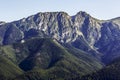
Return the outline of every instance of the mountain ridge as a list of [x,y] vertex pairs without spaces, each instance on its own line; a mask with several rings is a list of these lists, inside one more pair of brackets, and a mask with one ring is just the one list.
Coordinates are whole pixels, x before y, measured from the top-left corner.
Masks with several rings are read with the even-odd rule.
[[[5,65],[13,64],[17,66],[18,68],[18,70],[23,70],[23,73],[20,74],[13,77],[14,79],[16,76],[17,80],[23,78],[22,80],[30,79],[34,80],[35,79],[39,80],[41,78],[44,80],[49,80],[47,79],[54,78],[55,80],[59,79],[63,79],[62,80],[75,77],[79,75],[80,76],[88,74],[86,73],[91,73],[100,69],[104,66],[104,64],[96,58],[88,53],[81,50],[79,50],[75,48],[66,46],[66,47],[62,45],[54,39],[48,38],[44,38],[34,37],[34,38],[26,40],[24,43],[15,43],[11,45],[5,45],[0,47],[0,56],[4,57],[2,58],[7,58],[11,63],[8,64],[8,63]],[[7,71],[0,67],[0,70],[7,72]],[[3,61],[1,61],[1,63],[6,63]],[[16,74],[18,74],[17,71],[16,69]],[[0,71],[2,74],[3,72]],[[7,75],[8,74],[4,75],[7,76]],[[12,69],[11,67],[10,69]],[[29,79],[28,77],[29,75]],[[12,80],[14,80],[13,78]],[[31,75],[33,76],[30,76]],[[12,76],[11,77],[12,79]]]
[[[70,16],[65,12],[44,12],[46,13],[41,12],[34,15],[32,15],[26,18],[8,23],[6,23],[2,25],[0,25],[0,32],[1,30],[0,37],[0,44],[3,45],[11,44],[15,42],[19,42],[28,38],[35,37],[47,37],[54,38],[63,43],[68,43],[73,45],[79,43],[79,45],[77,46],[73,46],[79,49],[81,49],[85,51],[89,51],[92,50],[97,53],[102,53],[103,55],[107,55],[107,53],[110,53],[111,56],[113,54],[112,50],[111,52],[108,52],[112,49],[105,49],[105,52],[103,48],[104,48],[107,46],[113,46],[113,44],[109,44],[116,41],[118,42],[120,41],[119,37],[120,33],[120,27],[119,18],[105,21],[94,18],[87,13],[82,11],[81,11],[76,14],[77,15],[71,16]],[[111,58],[107,60],[104,61],[107,62],[112,59]],[[116,53],[115,57],[119,56],[118,55],[118,53]],[[103,60],[107,57],[103,56],[104,59]],[[87,46],[85,46],[83,45],[87,44]],[[80,47],[81,44],[83,47]],[[8,29],[9,27],[10,29],[10,30]]]
[[[93,76],[97,74],[96,71],[97,71],[99,75],[99,70],[104,67],[104,66],[109,64],[115,59],[120,57],[120,24],[120,19],[119,17],[114,19],[108,20],[101,20],[94,18],[86,12],[81,11],[76,14],[77,15],[71,16],[65,12],[45,12],[43,13],[41,12],[19,20],[7,23],[3,22],[0,22],[0,56],[3,56],[3,64],[4,62],[4,58],[6,58],[11,61],[10,62],[6,64],[13,66],[13,70],[15,65],[20,71],[22,68],[23,72],[22,75],[16,76],[14,74],[12,75],[17,78],[14,79],[19,79],[24,80],[29,79],[36,80],[46,80],[51,79],[56,80],[60,79],[61,80],[65,79],[70,80],[75,78],[75,79],[86,75],[87,74],[93,73]],[[17,75],[19,72],[16,71]],[[108,67],[105,67],[105,71],[106,69]],[[115,63],[118,64],[119,66],[119,63]],[[2,70],[1,66],[0,69]],[[12,70],[7,69],[10,71]],[[7,72],[6,70],[3,71]],[[5,75],[7,78],[6,74]]]

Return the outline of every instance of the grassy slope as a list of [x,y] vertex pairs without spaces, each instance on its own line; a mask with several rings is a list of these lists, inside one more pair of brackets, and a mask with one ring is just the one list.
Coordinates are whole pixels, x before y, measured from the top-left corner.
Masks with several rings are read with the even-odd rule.
[[[85,52],[80,50],[73,47],[67,47],[69,46],[64,47],[61,45],[55,40],[48,38],[44,39],[44,38],[41,39],[39,38],[28,39],[25,43],[16,43],[12,45],[2,46],[0,49],[0,51],[1,55],[5,55],[3,56],[9,58],[10,61],[8,62],[11,62],[10,65],[13,65],[13,63],[17,65],[25,71],[27,71],[22,75],[17,77],[16,80],[20,79],[21,80],[37,80],[42,79],[47,80],[51,78],[56,80],[60,79],[67,79],[76,78],[77,76],[81,76],[92,72],[98,70],[102,68],[102,65],[99,60],[98,60],[92,56]],[[19,69],[14,68],[16,72]],[[14,73],[11,73],[11,79],[13,74]],[[5,73],[8,71],[3,72]],[[4,69],[2,70],[4,71]]]
[[83,77],[81,80],[120,80],[120,58],[119,58],[115,60],[110,64],[103,69],[98,71],[99,72],[93,73]]
[[8,59],[1,55],[0,56],[0,80],[5,80],[10,79],[22,74],[23,72],[20,68],[13,63]]
[[88,54],[85,54],[81,52],[77,51],[77,53],[74,52],[77,50],[73,51],[69,51],[58,43],[52,39],[46,38],[48,39],[44,39],[34,38],[34,39],[26,41],[26,43],[22,44],[17,44],[16,43],[15,48],[21,48],[18,46],[21,46],[22,49],[19,49],[23,51],[25,50],[29,52],[29,56],[22,61],[19,66],[24,70],[29,72],[24,74],[24,76],[18,78],[25,78],[25,79],[29,77],[33,80],[37,79],[38,80],[39,78],[46,79],[53,78],[58,80],[59,79],[68,78],[66,79],[70,78],[86,74],[92,72],[101,68],[102,68],[102,66],[99,61],[97,63],[97,60],[92,57],[92,59],[90,56],[88,57],[87,58]]

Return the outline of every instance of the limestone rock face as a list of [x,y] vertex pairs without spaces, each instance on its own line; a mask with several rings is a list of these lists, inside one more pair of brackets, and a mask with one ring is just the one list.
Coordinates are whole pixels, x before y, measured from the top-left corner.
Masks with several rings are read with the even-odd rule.
[[79,36],[83,36],[90,44],[90,45],[94,45],[96,41],[98,41],[101,36],[100,32],[101,28],[101,21],[93,18],[88,14],[84,12],[80,12],[78,13],[74,16],[69,16],[67,13],[63,12],[47,12],[45,13],[39,13],[35,15],[31,16],[27,18],[21,19],[22,20],[11,22],[16,26],[20,29],[20,30],[24,32],[24,35],[26,35],[26,32],[30,32],[29,30],[33,29],[39,32],[43,32],[42,33],[38,35],[41,35],[43,33],[49,36],[50,37],[54,38],[60,41],[61,42],[66,43],[75,41]]
[[[89,52],[91,49],[93,54],[95,52],[104,54],[103,56],[103,60],[106,62],[115,58],[120,55],[117,54],[120,54],[120,53],[118,49],[120,45],[119,46],[120,40],[120,18],[117,18],[109,20],[99,20],[92,17],[88,14],[85,12],[81,12],[83,11],[77,13],[77,14],[73,16],[69,16],[67,13],[63,12],[51,12],[39,13],[20,20],[9,23],[6,23],[0,22],[0,44],[10,44],[19,41],[29,38],[34,37],[47,37],[54,38],[60,42],[63,43],[69,43],[73,45],[75,47]],[[109,56],[113,58],[108,59],[105,57],[109,55]],[[113,47],[114,45],[114,49]],[[113,54],[114,52],[114,56]]]

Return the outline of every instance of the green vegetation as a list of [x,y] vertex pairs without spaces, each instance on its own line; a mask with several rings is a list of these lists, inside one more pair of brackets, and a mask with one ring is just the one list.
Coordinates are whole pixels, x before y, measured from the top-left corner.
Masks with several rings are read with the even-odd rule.
[[10,59],[11,59],[11,62],[12,60],[15,64],[16,60],[16,57],[15,52],[11,45],[6,45],[8,46],[4,46],[0,47],[0,53]]
[[[119,78],[120,72],[120,59],[118,59],[109,64],[111,61],[119,57],[120,57],[120,22],[119,18],[114,19],[110,20],[103,20],[105,21],[95,19],[85,12],[80,12],[77,14],[73,16],[69,16],[67,13],[63,12],[47,12],[43,13],[39,13],[20,20],[9,23],[0,22],[0,76],[0,80],[10,80],[8,79],[17,80],[120,80],[120,76]],[[104,64],[108,65],[103,68]],[[51,38],[55,38],[56,39],[51,39]]]
[[85,76],[80,79],[80,78],[78,79],[83,80],[120,80],[120,58],[117,59],[112,62],[107,66],[103,69],[100,70],[96,72]]
[[29,79],[29,78],[33,80],[43,79],[46,80],[51,79],[51,78],[56,80],[61,79],[68,79],[76,77],[79,75],[80,76],[96,71],[102,68],[102,63],[101,65],[100,61],[95,58],[94,58],[88,54],[83,51],[83,52],[76,49],[75,50],[71,48],[66,48],[64,47],[56,41],[52,39],[48,38],[44,39],[45,38],[39,39],[41,38],[35,38],[28,40],[23,44],[14,44],[15,49],[16,48],[19,47],[21,51],[26,52],[24,51],[25,49],[28,53],[26,54],[29,54],[28,57],[24,58],[24,60],[20,62],[19,67],[25,71],[28,71],[25,74],[17,78],[18,80],[18,78],[27,79],[25,78]]
[[16,77],[17,76],[23,74],[23,71],[17,66],[8,59],[3,56],[0,55],[0,80],[8,80],[9,78],[9,80]]
[[[11,72],[10,74],[11,78],[16,77],[15,80],[50,80],[48,79],[57,80],[72,79],[79,77],[77,76],[81,77],[84,75],[94,72],[102,68],[103,66],[101,62],[96,58],[83,51],[70,46],[64,46],[59,43],[55,40],[50,38],[31,38],[33,39],[26,40],[25,43],[15,43],[12,45],[3,46],[0,48],[1,54],[3,57],[8,58],[11,63],[10,64],[15,66],[19,65],[18,70],[15,67],[13,71],[16,75],[13,76]],[[20,72],[17,73],[17,71],[21,69],[26,72],[24,74],[18,75]],[[3,70],[6,74],[6,72],[3,68]],[[16,69],[16,73],[14,72]]]

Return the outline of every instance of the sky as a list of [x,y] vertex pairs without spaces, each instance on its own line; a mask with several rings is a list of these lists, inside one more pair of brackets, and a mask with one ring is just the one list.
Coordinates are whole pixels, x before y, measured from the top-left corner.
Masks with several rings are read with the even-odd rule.
[[33,15],[39,12],[49,12],[62,11],[67,12],[70,16],[74,15],[78,12],[80,11],[84,11],[91,15],[92,16],[99,19],[103,20],[112,19],[110,18],[120,17],[120,0],[0,0],[0,21],[10,22],[16,20],[18,20],[22,18],[27,17],[31,15]]

